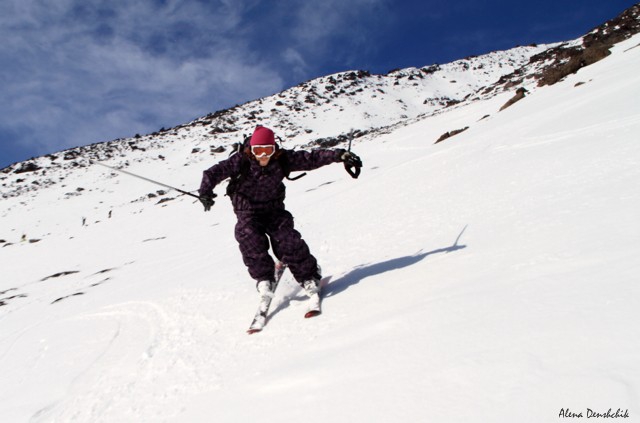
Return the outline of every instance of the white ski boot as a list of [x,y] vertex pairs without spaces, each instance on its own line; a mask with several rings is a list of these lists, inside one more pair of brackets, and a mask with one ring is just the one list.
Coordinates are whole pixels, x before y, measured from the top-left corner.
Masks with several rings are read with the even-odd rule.
[[274,283],[272,281],[266,280],[261,280],[263,281],[258,281],[256,285],[256,288],[261,298],[273,298],[274,296],[273,287]]

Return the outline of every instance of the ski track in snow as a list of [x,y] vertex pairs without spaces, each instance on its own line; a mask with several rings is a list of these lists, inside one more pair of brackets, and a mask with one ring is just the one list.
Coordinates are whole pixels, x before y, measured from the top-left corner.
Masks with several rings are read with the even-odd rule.
[[[144,416],[161,419],[171,417],[171,409],[163,409],[161,413],[154,416],[155,402],[160,401],[167,404],[174,404],[177,399],[206,390],[220,388],[221,378],[215,364],[227,355],[213,344],[207,344],[207,348],[200,348],[203,339],[215,337],[220,324],[188,311],[203,300],[202,293],[181,295],[179,299],[163,302],[132,302],[110,306],[99,312],[81,315],[73,319],[79,324],[95,321],[109,321],[111,338],[101,348],[93,353],[97,356],[83,371],[78,372],[71,383],[64,401],[49,405],[35,414],[31,421],[111,421],[117,417],[132,421]],[[130,415],[121,415],[122,410],[131,410]]]

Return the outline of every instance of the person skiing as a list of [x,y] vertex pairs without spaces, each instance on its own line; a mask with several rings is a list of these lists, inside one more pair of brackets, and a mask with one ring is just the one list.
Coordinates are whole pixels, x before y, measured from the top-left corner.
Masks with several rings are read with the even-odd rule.
[[256,281],[256,288],[261,298],[272,296],[275,283],[274,272],[275,262],[269,253],[270,244],[275,257],[288,266],[295,279],[310,298],[319,292],[321,276],[317,261],[299,232],[295,229],[293,215],[284,207],[285,187],[283,180],[290,171],[310,171],[332,163],[344,162],[346,167],[360,168],[363,164],[358,156],[344,149],[316,149],[309,151],[297,151],[281,149],[276,145],[274,132],[266,127],[257,125],[245,149],[216,164],[203,172],[199,193],[205,211],[209,211],[214,202],[213,189],[226,178],[231,178],[227,191],[237,218],[235,234],[243,260],[251,277]]

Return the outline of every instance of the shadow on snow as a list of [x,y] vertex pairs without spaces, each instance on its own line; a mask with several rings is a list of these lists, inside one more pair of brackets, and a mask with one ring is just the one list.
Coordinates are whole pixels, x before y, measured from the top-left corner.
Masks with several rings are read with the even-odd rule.
[[323,297],[330,297],[338,294],[357,284],[363,280],[369,277],[404,268],[414,265],[429,256],[442,253],[451,253],[466,248],[466,245],[459,245],[460,239],[468,226],[465,226],[456,239],[453,245],[423,253],[420,252],[414,255],[401,257],[389,260],[383,262],[360,266],[351,271],[340,278],[333,281],[324,288]]
[[[377,275],[411,266],[419,262],[429,256],[442,253],[451,253],[465,248],[468,246],[459,244],[460,239],[468,226],[465,226],[456,239],[453,245],[423,253],[421,252],[411,256],[406,256],[368,265],[363,265],[356,268],[338,279],[327,284],[323,289],[323,297],[330,297],[345,291],[350,287],[359,283],[364,279]],[[269,320],[289,306],[291,301],[302,301],[306,299],[306,296],[296,296],[301,289],[298,287],[292,295],[286,295],[271,313]],[[326,278],[330,280],[331,276]]]

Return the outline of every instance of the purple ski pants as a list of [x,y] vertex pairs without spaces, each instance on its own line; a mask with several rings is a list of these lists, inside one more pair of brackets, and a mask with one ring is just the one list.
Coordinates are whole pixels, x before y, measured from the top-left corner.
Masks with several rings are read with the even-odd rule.
[[264,280],[273,280],[275,263],[269,252],[269,241],[277,259],[287,264],[295,279],[300,283],[312,278],[317,273],[317,259],[311,254],[308,246],[294,226],[293,216],[283,208],[261,212],[242,212],[237,214],[238,219],[235,229],[235,234],[244,262],[252,278],[257,281]]

